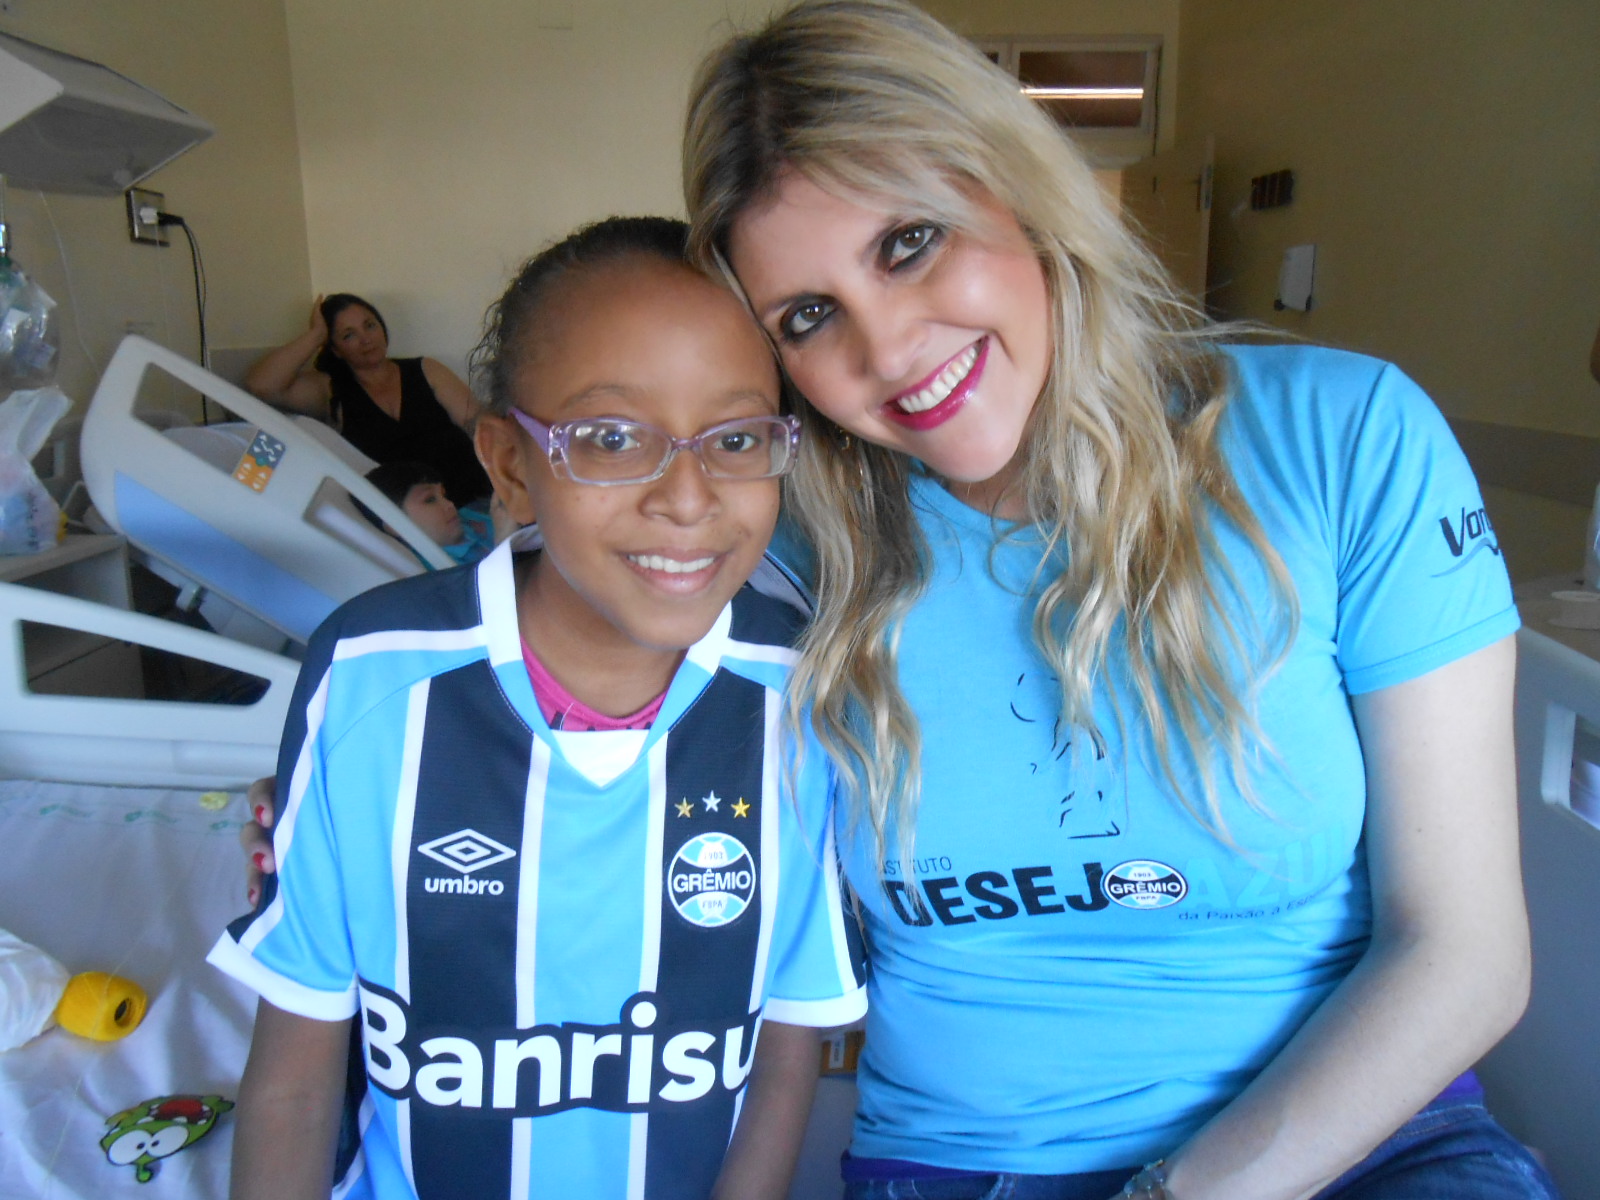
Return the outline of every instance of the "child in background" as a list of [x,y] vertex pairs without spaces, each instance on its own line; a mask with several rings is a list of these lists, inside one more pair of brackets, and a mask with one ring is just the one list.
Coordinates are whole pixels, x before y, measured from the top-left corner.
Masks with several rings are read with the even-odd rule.
[[[475,563],[488,554],[501,538],[498,527],[501,523],[477,511],[473,506],[460,510],[446,495],[441,476],[432,467],[420,462],[383,463],[367,473],[365,478],[410,518],[458,564]],[[387,532],[395,532],[363,506],[362,512]],[[491,501],[490,512],[497,515],[502,510],[497,500]]]
[[477,358],[492,410],[477,426],[478,451],[513,521],[541,523],[514,535],[471,571],[418,576],[365,593],[338,610],[312,639],[279,756],[281,814],[273,826],[277,867],[255,912],[229,926],[210,959],[263,996],[235,1120],[234,1198],[328,1196],[352,1021],[358,1019],[365,1052],[362,1155],[341,1175],[353,1197],[784,1197],[799,1147],[819,1060],[816,1029],[856,1020],[866,1001],[837,882],[826,757],[815,744],[791,759],[781,699],[802,614],[745,582],[759,568],[778,513],[779,483],[798,451],[797,423],[779,413],[779,380],[767,345],[734,296],[684,263],[685,226],[659,218],[612,219],[580,231],[528,263],[495,308]]

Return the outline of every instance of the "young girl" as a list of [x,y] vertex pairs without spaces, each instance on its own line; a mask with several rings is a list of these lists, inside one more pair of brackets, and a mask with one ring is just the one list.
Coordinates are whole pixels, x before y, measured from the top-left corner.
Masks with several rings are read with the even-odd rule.
[[235,1198],[328,1196],[352,1020],[359,1018],[368,1086],[360,1120],[364,1153],[350,1196],[782,1197],[798,1146],[818,1063],[814,1027],[851,1022],[865,1005],[839,902],[823,755],[780,756],[781,698],[799,613],[744,584],[761,562],[799,441],[793,418],[780,415],[778,377],[765,343],[730,293],[684,265],[684,226],[664,219],[614,219],[582,230],[528,263],[496,307],[479,355],[491,411],[478,425],[478,451],[513,520],[527,525],[476,567],[417,577],[365,594],[335,613],[312,640],[281,753],[282,813],[274,827],[278,871],[256,911],[229,927],[210,957],[263,996],[236,1121]]

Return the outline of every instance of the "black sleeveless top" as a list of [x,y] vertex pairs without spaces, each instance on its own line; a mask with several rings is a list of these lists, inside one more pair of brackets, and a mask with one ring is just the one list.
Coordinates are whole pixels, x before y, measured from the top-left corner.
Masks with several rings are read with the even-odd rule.
[[401,372],[401,405],[398,419],[392,419],[376,405],[348,367],[331,373],[333,414],[340,420],[342,436],[358,449],[381,464],[396,462],[422,462],[438,471],[448,497],[459,506],[487,496],[492,488],[477,458],[471,439],[453,422],[426,379],[420,358],[394,359]]

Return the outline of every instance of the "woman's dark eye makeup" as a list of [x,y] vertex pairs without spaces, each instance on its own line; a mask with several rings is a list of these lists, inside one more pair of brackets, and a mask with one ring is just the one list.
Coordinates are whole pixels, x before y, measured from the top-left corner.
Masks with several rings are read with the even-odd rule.
[[[921,221],[897,227],[885,236],[879,250],[879,262],[881,269],[892,272],[917,262],[943,239],[945,229],[933,222]],[[785,311],[779,322],[779,336],[784,342],[795,343],[802,341],[824,323],[833,312],[834,304],[819,297],[807,297],[796,302]]]
[[834,308],[831,303],[822,299],[813,297],[801,300],[790,306],[781,317],[779,324],[779,334],[782,340],[789,342],[800,342],[823,323]]
[[890,232],[885,238],[880,249],[880,261],[885,270],[896,270],[918,259],[923,253],[942,239],[943,229],[935,223],[923,221],[901,226]]

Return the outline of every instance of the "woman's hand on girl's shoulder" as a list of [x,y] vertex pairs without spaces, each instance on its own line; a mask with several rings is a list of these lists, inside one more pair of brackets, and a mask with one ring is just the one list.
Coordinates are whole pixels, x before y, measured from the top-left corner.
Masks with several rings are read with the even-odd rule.
[[247,803],[252,819],[243,826],[240,833],[240,843],[246,858],[247,902],[253,907],[259,902],[263,876],[277,872],[270,831],[275,819],[275,775],[256,780],[250,785],[247,795]]

